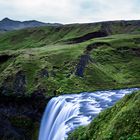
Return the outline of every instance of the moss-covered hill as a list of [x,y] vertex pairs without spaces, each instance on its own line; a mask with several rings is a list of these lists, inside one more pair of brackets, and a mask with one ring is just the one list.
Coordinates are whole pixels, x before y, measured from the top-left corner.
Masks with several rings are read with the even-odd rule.
[[69,140],[139,140],[140,138],[140,92],[136,92],[138,93],[132,93],[131,95],[127,95],[122,99],[118,102],[112,107],[100,113],[89,125],[85,127],[81,127],[77,129],[72,133],[70,135],[68,139]]
[[44,27],[32,28],[23,30],[15,31],[0,36],[0,50],[5,50],[10,49],[15,50],[24,48],[35,48],[44,46],[49,45],[59,44],[63,44],[63,42],[70,43],[80,43],[93,38],[107,36],[117,34],[125,34],[136,33],[136,34],[140,32],[140,21],[138,20],[134,21],[118,21],[102,22],[98,23],[80,24],[74,24],[61,26],[55,27]]
[[0,90],[2,94],[15,94],[19,95],[28,94],[28,95],[38,91],[42,92],[49,96],[55,94],[87,91],[91,91],[99,89],[119,88],[126,87],[136,87],[140,86],[140,38],[140,21],[131,21],[127,22],[121,21],[117,22],[110,22],[91,24],[85,24],[67,25],[59,27],[42,27],[38,28],[15,31],[0,35],[0,85],[1,89]]
[[[13,136],[17,138],[21,137],[28,140],[35,139],[35,133],[39,126],[39,122],[44,108],[46,104],[45,98],[49,98],[64,93],[70,93],[99,90],[104,89],[111,89],[131,87],[140,87],[140,21],[116,21],[112,22],[107,22],[87,24],[80,24],[66,25],[58,27],[44,27],[32,28],[9,32],[0,34],[0,100],[1,98],[0,107],[1,107],[0,114],[0,121],[3,129],[0,132],[0,138]],[[3,132],[6,130],[6,136]],[[6,118],[5,122],[2,118]],[[28,128],[31,130],[29,133]],[[6,128],[2,126],[8,126]],[[38,117],[31,117],[36,116]]]

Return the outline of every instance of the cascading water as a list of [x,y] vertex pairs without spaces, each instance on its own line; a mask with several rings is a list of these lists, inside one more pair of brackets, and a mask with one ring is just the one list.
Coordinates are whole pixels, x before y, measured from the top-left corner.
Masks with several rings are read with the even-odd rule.
[[138,90],[137,88],[134,88],[130,89],[117,90],[103,91],[99,91],[91,93],[72,94],[68,95],[63,95],[58,97],[52,98],[48,104],[43,116],[41,124],[39,136],[39,140],[63,140],[67,139],[68,133],[72,131],[79,126],[89,124],[92,120],[95,117],[103,110],[111,106],[118,100],[124,96],[126,94],[132,93],[134,91]]

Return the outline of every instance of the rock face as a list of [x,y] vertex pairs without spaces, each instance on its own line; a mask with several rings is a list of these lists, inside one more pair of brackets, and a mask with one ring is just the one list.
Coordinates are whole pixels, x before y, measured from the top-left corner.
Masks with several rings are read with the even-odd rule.
[[20,72],[17,72],[15,76],[8,76],[4,81],[0,89],[0,92],[4,95],[10,95],[8,94],[13,93],[17,95],[18,96],[23,95],[25,93],[26,89],[26,77],[23,71],[18,71]]
[[17,131],[16,132],[16,128],[15,128],[11,125],[10,121],[6,119],[4,115],[0,115],[0,128],[1,126],[0,132],[0,136],[1,138],[0,139],[3,140],[9,139],[14,140],[20,140],[18,139],[23,140],[24,140],[24,135]]
[[101,47],[105,45],[110,46],[110,44],[109,43],[101,42],[96,42],[98,43],[93,43],[88,45],[86,48],[86,50],[85,50],[83,55],[81,56],[78,63],[76,67],[76,70],[75,75],[80,76],[78,77],[83,77],[84,75],[84,71],[89,62],[93,62],[93,60],[90,55],[90,52],[94,49],[99,48],[97,47]]
[[13,79],[13,77],[12,76],[8,76],[3,82],[1,87],[0,88],[0,93],[3,95],[7,95],[13,92],[13,86],[11,82]]
[[75,75],[82,77],[83,77],[84,71],[84,70],[86,66],[89,62],[91,59],[89,54],[85,54],[81,56],[78,64],[77,65]]
[[42,115],[43,112],[47,102],[50,99],[46,99],[42,96],[40,97],[38,96],[36,97],[35,95],[30,97],[23,97],[11,96],[7,96],[1,95],[0,98],[0,140],[37,140],[37,130],[39,129],[39,125]]
[[32,97],[37,98],[42,98],[40,99],[45,98],[45,95],[44,94],[46,93],[46,89],[39,87],[33,92]]
[[4,55],[0,55],[0,64],[1,64],[7,61],[11,58],[13,57],[13,56],[5,54]]
[[47,69],[45,69],[45,68],[41,70],[39,75],[40,75],[41,78],[45,77],[48,78],[49,77],[49,73]]
[[13,87],[15,94],[24,94],[25,93],[26,81],[26,77],[23,71],[20,71],[16,74],[14,83]]
[[101,37],[106,37],[108,34],[106,32],[102,31],[98,31],[96,32],[92,32],[80,37],[70,39],[64,42],[68,43],[66,44],[71,44],[84,42],[91,39]]
[[[38,131],[41,118],[46,105],[48,101],[52,97],[47,97],[45,96],[46,90],[43,88],[39,86],[32,93],[27,95],[26,87],[27,85],[27,78],[25,72],[21,70],[20,70],[14,74],[10,75],[4,80],[0,89],[0,140],[37,140],[38,136]],[[40,76],[44,77],[48,76],[48,73],[46,69],[40,72]]]

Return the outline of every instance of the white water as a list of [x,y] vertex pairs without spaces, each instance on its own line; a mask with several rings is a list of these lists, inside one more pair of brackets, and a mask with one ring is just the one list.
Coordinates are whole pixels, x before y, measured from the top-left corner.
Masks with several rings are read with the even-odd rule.
[[133,93],[131,92],[139,89],[135,88],[132,88],[134,89],[113,90],[107,91],[100,91],[89,93],[74,94],[68,95],[64,95],[57,97],[51,99],[48,104],[44,113],[41,124],[39,136],[39,140],[63,140],[67,139],[67,134],[79,126],[83,125],[87,125],[91,122],[93,118],[97,116],[97,114],[106,108],[110,107],[111,106],[126,94]]

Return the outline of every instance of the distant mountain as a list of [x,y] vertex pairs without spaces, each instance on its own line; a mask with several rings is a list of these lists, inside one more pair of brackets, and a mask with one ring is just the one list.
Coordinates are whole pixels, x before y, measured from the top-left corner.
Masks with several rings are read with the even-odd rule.
[[47,26],[59,26],[62,24],[54,23],[45,23],[34,20],[26,21],[22,21],[24,22],[12,20],[8,18],[4,18],[4,19],[0,21],[0,31],[6,31],[15,30],[27,28],[32,27]]

